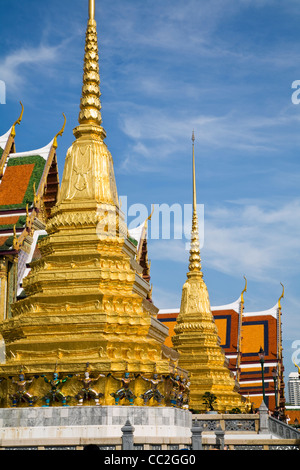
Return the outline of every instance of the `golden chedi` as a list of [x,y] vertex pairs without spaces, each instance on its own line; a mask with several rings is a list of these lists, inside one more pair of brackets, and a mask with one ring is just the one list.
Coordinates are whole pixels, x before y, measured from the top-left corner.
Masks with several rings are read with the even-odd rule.
[[217,411],[223,412],[238,408],[244,412],[243,399],[237,390],[237,386],[233,377],[226,365],[226,357],[220,345],[217,328],[212,315],[207,287],[203,279],[203,275],[201,266],[196,194],[195,160],[194,147],[194,132],[193,135],[193,212],[189,270],[186,281],[183,287],[180,311],[174,331],[176,335],[172,338],[174,347],[179,353],[179,366],[189,371],[191,384],[189,405],[191,410],[206,411],[207,406],[203,397],[207,392],[216,398],[213,408]]
[[[142,378],[135,378],[138,373],[150,377],[155,371],[160,374],[169,374],[169,360],[162,357],[162,347],[168,332],[156,318],[158,310],[147,298],[151,286],[142,278],[142,267],[136,262],[136,247],[129,238],[123,215],[119,207],[112,157],[104,141],[106,135],[102,126],[97,36],[94,0],[89,0],[89,16],[86,34],[83,83],[78,127],[74,129],[75,141],[67,152],[62,181],[57,203],[53,209],[46,228],[48,235],[38,243],[42,258],[32,263],[30,272],[23,284],[26,297],[12,305],[12,318],[5,320],[0,326],[0,331],[6,344],[6,363],[0,365],[2,406],[10,406],[9,396],[14,389],[8,376],[18,376],[22,369],[27,378],[34,377],[31,388],[31,396],[37,397],[46,396],[51,379],[59,398],[60,386],[64,396],[74,397],[80,386],[77,375],[83,376],[87,362],[89,371],[96,377],[103,374],[93,386],[101,399],[102,404],[115,405],[114,394],[121,384],[113,378],[132,377],[132,389],[136,397],[135,404],[143,404],[141,396],[148,386]],[[59,386],[58,380],[65,380]]]

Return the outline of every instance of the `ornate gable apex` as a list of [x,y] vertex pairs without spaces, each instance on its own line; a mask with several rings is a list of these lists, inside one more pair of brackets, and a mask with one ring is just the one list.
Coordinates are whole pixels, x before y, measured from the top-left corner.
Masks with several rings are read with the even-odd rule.
[[3,174],[3,173],[8,156],[11,152],[15,151],[15,144],[13,132],[13,127],[11,127],[4,135],[0,136],[0,178],[2,178]]
[[[24,246],[24,242],[28,236],[32,236],[35,228],[35,221],[45,223],[50,216],[52,207],[56,204],[59,188],[59,180],[56,151],[57,145],[57,136],[63,133],[65,122],[63,128],[46,146],[35,150],[20,152],[15,152],[15,144],[14,139],[15,135],[14,126],[0,138],[0,146],[3,150],[1,159],[2,165],[2,177],[0,183],[0,251],[1,255],[17,253]],[[11,151],[7,152],[8,147]]]
[[4,135],[0,136],[0,180],[3,176],[3,173],[6,162],[8,156],[11,152],[15,152],[15,140],[16,133],[15,129],[16,125],[20,125],[20,124],[22,120],[24,109],[23,104],[20,102],[22,108],[21,113],[19,117],[15,123],[12,126]]

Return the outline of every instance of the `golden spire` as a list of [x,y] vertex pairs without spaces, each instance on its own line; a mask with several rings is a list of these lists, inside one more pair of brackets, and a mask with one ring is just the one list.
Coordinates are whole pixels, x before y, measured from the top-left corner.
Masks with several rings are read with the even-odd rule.
[[[76,201],[77,206],[76,213],[79,207],[83,212],[88,213],[87,204],[81,201],[89,200],[93,212],[97,204],[104,203],[110,204],[113,212],[118,205],[118,199],[112,157],[104,141],[106,134],[101,125],[102,121],[101,115],[99,61],[98,50],[97,27],[95,17],[95,0],[89,0],[89,12],[86,35],[82,92],[80,103],[79,124],[73,131],[76,140],[68,150],[57,204],[64,202],[72,204]],[[68,216],[64,213],[63,218]]]
[[[101,133],[102,138],[105,138],[105,133],[101,126],[102,121],[100,95],[101,97],[100,86],[99,63],[98,49],[97,26],[95,19],[95,0],[89,0],[89,16],[86,33],[83,80],[82,93],[80,105],[80,111],[78,120],[80,125],[74,129],[74,133],[75,137],[79,137],[84,133],[91,133],[91,131],[99,133],[99,128],[101,129]],[[97,127],[98,132],[96,131],[95,126]]]
[[198,220],[197,211],[196,188],[195,158],[194,145],[195,139],[194,130],[192,134],[193,164],[193,212],[192,223],[191,240],[191,244],[189,262],[190,262],[189,266],[189,270],[188,277],[195,275],[195,274],[202,277],[203,275],[201,268],[200,248],[199,235]]

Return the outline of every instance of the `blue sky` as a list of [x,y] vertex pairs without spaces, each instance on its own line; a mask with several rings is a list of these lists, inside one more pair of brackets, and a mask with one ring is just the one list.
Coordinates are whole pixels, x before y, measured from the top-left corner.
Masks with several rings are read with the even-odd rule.
[[[103,125],[107,133],[106,143],[113,156],[119,196],[127,196],[129,204],[145,204],[150,211],[152,204],[191,204],[191,135],[194,128],[197,172],[197,196],[199,204],[204,204],[204,245],[202,251],[202,265],[212,305],[222,305],[237,300],[244,286],[244,274],[248,280],[248,290],[245,298],[247,311],[258,311],[272,308],[281,294],[281,281],[285,287],[285,297],[282,301],[285,375],[296,370],[291,361],[292,352],[300,363],[299,286],[300,262],[300,106],[292,103],[292,83],[300,78],[300,7],[298,1],[264,0],[144,0],[97,0],[96,16],[99,38]],[[0,105],[0,133],[4,134],[20,114],[20,99],[25,107],[22,125],[17,128],[17,152],[45,146],[62,127],[64,112],[68,119],[65,134],[59,139],[58,156],[61,177],[66,153],[73,140],[72,130],[77,125],[82,79],[82,67],[88,0],[39,2],[35,0],[1,2],[0,77],[6,84],[6,105]],[[154,301],[159,308],[180,307],[181,292],[188,266],[188,253],[185,248],[185,240],[150,240],[149,245]]]

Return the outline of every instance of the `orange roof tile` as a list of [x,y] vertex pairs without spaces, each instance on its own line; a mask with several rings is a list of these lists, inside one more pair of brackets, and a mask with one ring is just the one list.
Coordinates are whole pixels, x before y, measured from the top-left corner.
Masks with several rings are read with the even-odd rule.
[[0,236],[0,247],[2,247],[5,243],[10,237],[11,236]]
[[21,204],[23,200],[35,165],[33,164],[28,164],[24,165],[14,166],[7,167],[3,178],[0,187],[0,205]]
[[0,218],[0,226],[5,225],[13,225],[17,224],[17,223],[19,219],[19,215],[15,216],[11,216],[3,217]]

